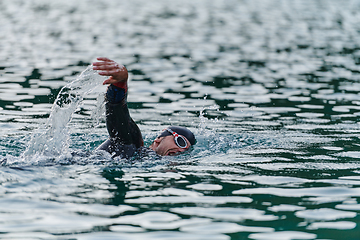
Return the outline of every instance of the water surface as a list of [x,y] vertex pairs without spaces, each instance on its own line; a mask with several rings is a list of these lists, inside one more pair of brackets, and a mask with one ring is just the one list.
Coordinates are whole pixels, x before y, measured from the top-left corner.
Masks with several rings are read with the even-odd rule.
[[[231,239],[358,239],[360,218],[360,149],[359,145],[360,87],[360,28],[360,1],[316,1],[298,0],[290,1],[270,0],[266,1],[212,0],[175,2],[166,0],[121,2],[112,0],[98,1],[85,0],[75,1],[15,1],[5,0],[0,2],[0,180],[0,234],[2,239]],[[106,56],[126,65],[131,74],[128,99],[131,115],[139,126],[148,145],[167,125],[183,125],[194,131],[199,141],[191,153],[158,161],[151,159],[135,162],[112,159],[106,154],[93,152],[107,137],[102,101],[106,87],[101,85],[102,78],[90,70],[79,76],[98,56]],[[56,98],[64,85],[64,93],[73,93],[75,98]],[[73,80],[81,85],[70,85]]]

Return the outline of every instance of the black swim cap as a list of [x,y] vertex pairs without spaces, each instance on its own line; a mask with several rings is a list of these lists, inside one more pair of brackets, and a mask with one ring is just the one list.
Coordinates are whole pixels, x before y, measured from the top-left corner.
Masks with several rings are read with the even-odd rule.
[[[170,129],[178,134],[183,136],[189,141],[191,145],[195,145],[196,144],[196,140],[194,134],[188,129],[184,127],[176,126],[171,126],[166,129]],[[165,131],[161,133],[158,137],[162,137],[166,136],[171,135],[171,133],[165,130]]]

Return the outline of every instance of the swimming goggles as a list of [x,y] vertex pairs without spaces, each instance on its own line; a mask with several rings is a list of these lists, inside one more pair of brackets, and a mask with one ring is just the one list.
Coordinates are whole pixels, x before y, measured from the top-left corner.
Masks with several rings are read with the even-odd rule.
[[182,136],[180,135],[168,128],[169,129],[166,129],[170,134],[174,136],[174,140],[177,146],[184,149],[187,148],[187,144],[188,146],[186,139]]

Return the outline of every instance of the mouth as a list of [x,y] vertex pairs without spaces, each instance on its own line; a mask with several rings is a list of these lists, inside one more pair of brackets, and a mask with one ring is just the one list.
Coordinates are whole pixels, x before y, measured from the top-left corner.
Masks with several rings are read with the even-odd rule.
[[172,156],[178,154],[176,153],[178,152],[174,151],[174,149],[170,149],[166,151],[164,155],[165,156],[169,156],[167,155]]

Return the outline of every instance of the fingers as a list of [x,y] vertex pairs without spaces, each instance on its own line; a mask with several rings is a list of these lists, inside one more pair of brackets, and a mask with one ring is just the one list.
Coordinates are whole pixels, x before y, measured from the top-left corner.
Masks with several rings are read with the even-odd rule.
[[114,61],[108,58],[104,57],[98,57],[97,60],[102,61],[110,62],[114,62]]
[[[114,70],[102,71],[97,74],[104,76],[110,76],[120,73],[120,69],[112,69]],[[97,70],[99,69],[94,69]]]
[[95,62],[94,61],[93,66],[98,66],[111,65],[115,65],[116,63],[116,62],[108,58],[103,57],[100,57],[96,59],[100,61],[101,62]]
[[115,69],[122,71],[120,70],[124,70],[126,68],[122,65],[120,65],[114,61],[107,58],[97,58],[98,60],[102,60],[102,62],[94,62],[93,65],[93,69],[96,70],[109,70],[107,71],[117,70]]
[[107,79],[103,82],[103,85],[110,84],[111,84],[111,81],[112,77],[111,77]]
[[111,64],[105,63],[97,62],[97,64],[94,63],[93,65],[94,65],[93,69],[96,70],[111,70],[116,68],[119,69],[119,68],[118,64],[114,63],[109,63]]
[[103,82],[103,85],[117,83],[118,81],[112,77],[111,77],[107,79]]

